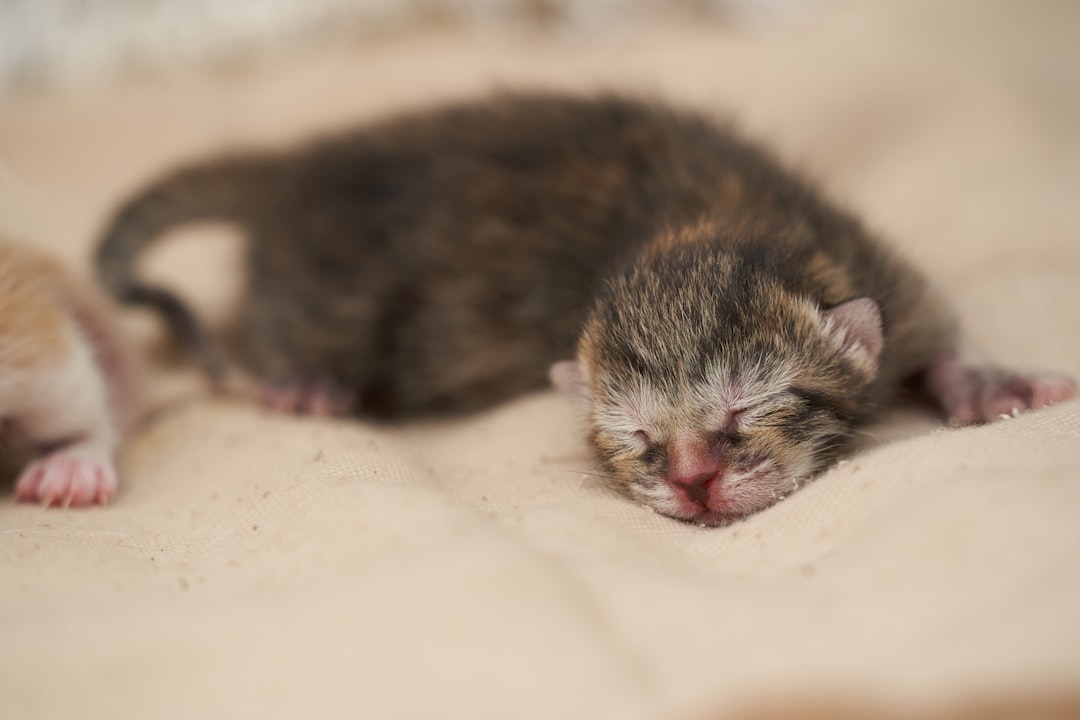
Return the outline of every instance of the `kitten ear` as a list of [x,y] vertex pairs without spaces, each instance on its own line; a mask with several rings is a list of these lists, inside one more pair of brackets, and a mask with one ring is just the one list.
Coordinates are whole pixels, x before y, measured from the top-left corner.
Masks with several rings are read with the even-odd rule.
[[870,298],[864,297],[848,301],[821,313],[826,334],[832,343],[859,366],[867,370],[871,376],[876,376],[884,343],[882,317],[878,304]]
[[549,370],[549,376],[553,385],[560,391],[582,399],[588,399],[589,391],[587,379],[580,363],[576,360],[567,360],[554,363]]

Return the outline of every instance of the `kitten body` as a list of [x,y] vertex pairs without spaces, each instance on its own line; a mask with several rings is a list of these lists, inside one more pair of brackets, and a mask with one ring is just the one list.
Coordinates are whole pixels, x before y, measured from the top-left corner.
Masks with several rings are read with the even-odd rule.
[[[282,153],[238,155],[184,168],[151,185],[118,211],[98,252],[99,275],[118,298],[156,306],[217,369],[216,345],[177,299],[132,277],[138,252],[171,225],[202,218],[235,221],[249,236],[247,291],[229,343],[231,356],[267,385],[266,402],[283,410],[338,414],[351,409],[381,417],[472,410],[543,385],[550,365],[556,384],[573,389],[587,401],[588,435],[598,461],[624,491],[673,517],[716,525],[762,508],[835,457],[854,430],[890,398],[902,381],[940,366],[943,386],[967,401],[985,382],[963,389],[954,321],[918,273],[761,150],[707,119],[658,104],[613,96],[589,98],[534,94],[510,95],[408,115]],[[970,421],[988,420],[981,406]],[[1043,397],[1028,391],[1026,407]]]

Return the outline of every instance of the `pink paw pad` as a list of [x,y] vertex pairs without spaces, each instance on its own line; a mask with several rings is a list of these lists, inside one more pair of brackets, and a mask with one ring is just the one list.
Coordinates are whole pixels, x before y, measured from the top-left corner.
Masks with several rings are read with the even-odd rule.
[[104,505],[116,491],[118,483],[114,466],[111,462],[72,450],[59,450],[33,462],[23,471],[16,483],[16,500],[41,503],[47,507],[55,505],[68,506],[85,506],[97,503]]
[[320,379],[300,379],[270,383],[261,387],[259,397],[260,402],[265,408],[284,413],[320,417],[344,417],[352,414],[355,408],[355,394],[331,381]]

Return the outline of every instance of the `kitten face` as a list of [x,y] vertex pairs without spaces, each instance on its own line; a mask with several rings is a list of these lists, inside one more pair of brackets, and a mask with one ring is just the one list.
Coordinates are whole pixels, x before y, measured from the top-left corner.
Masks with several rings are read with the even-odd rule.
[[852,423],[843,414],[834,412],[831,402],[821,402],[810,375],[800,373],[793,361],[768,353],[758,362],[736,367],[714,364],[704,380],[672,383],[670,378],[638,376],[626,383],[602,372],[593,388],[590,437],[598,461],[618,479],[628,494],[666,516],[709,525],[722,524],[770,506],[825,466],[851,431]]
[[844,445],[861,413],[860,394],[874,378],[881,349],[881,319],[875,302],[861,297],[826,311],[762,278],[735,284],[721,257],[711,268],[643,265],[614,281],[588,322],[580,345],[578,362],[552,371],[558,385],[572,378],[589,403],[589,439],[597,460],[623,492],[666,516],[707,525],[720,525],[770,506],[827,465]]

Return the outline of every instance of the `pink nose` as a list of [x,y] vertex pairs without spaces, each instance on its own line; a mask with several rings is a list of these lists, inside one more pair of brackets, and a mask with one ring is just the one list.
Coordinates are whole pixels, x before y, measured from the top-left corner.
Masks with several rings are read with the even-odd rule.
[[669,463],[666,475],[667,484],[671,487],[677,499],[689,506],[710,508],[710,498],[719,488],[713,488],[717,480],[722,478],[725,462],[708,444],[695,437],[684,439],[676,439],[669,444]]
[[668,478],[668,482],[675,491],[687,500],[707,507],[710,495],[710,488],[718,478],[720,473],[716,470],[685,477]]

